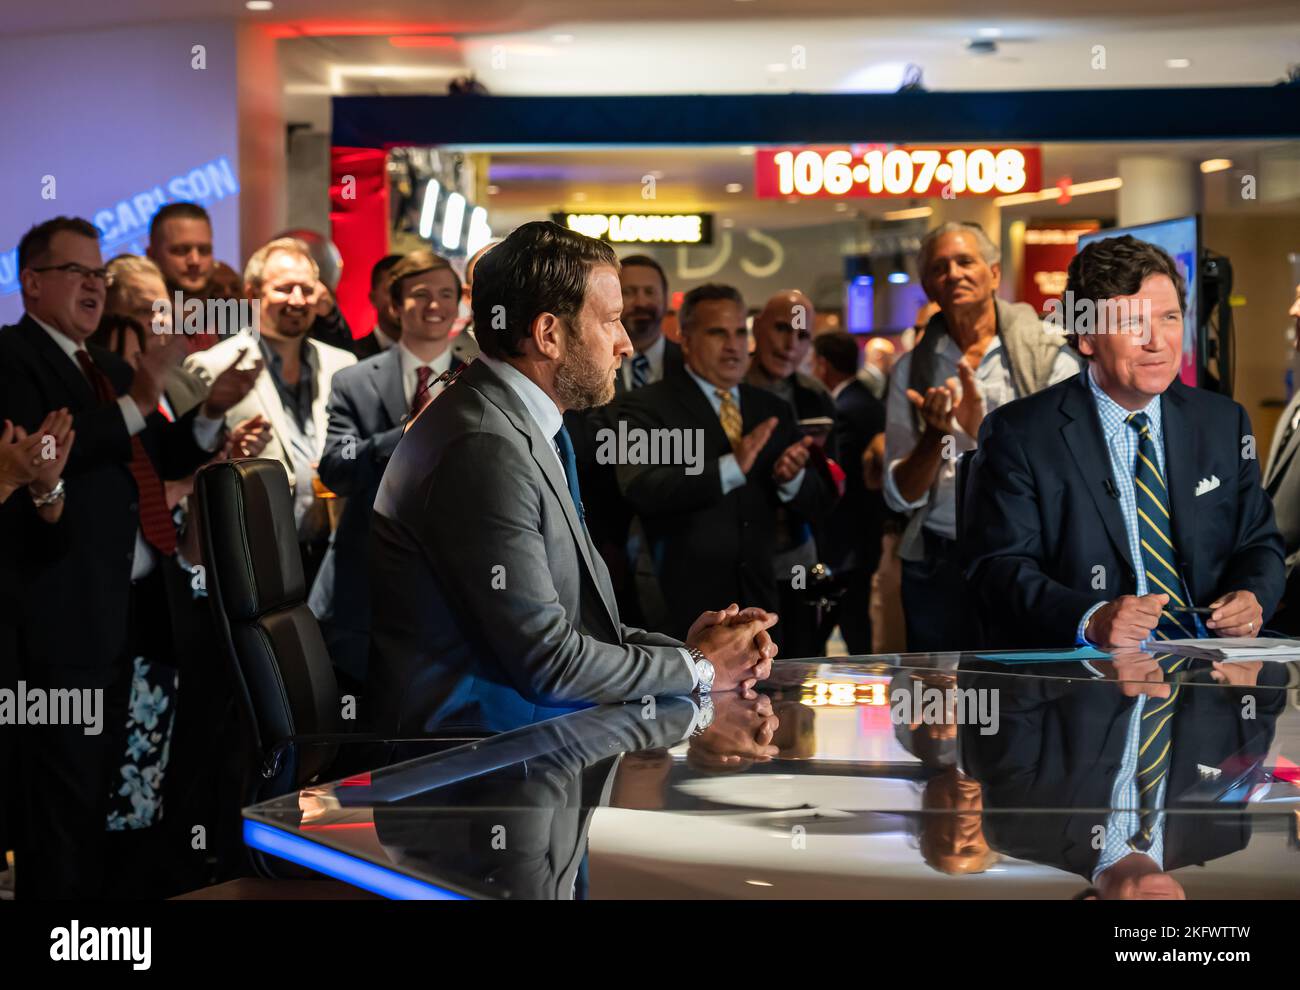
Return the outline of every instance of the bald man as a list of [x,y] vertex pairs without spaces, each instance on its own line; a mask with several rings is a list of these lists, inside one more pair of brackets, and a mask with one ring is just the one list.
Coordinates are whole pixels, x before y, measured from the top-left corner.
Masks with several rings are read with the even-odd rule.
[[[781,397],[791,409],[796,420],[834,419],[836,405],[822,383],[800,371],[811,351],[815,310],[809,296],[797,289],[785,289],[770,297],[754,322],[755,354],[745,381]],[[816,613],[794,586],[796,575],[804,574],[820,559],[813,529],[807,521],[794,519],[782,506],[777,515],[774,574],[781,596],[779,606],[785,640],[783,644],[784,655],[791,657],[818,656],[824,652],[824,641],[817,633]],[[819,444],[827,438],[825,432],[817,436]]]
[[883,401],[890,371],[895,358],[896,348],[893,342],[883,337],[872,337],[865,344],[863,364],[856,377],[869,389],[874,397]]

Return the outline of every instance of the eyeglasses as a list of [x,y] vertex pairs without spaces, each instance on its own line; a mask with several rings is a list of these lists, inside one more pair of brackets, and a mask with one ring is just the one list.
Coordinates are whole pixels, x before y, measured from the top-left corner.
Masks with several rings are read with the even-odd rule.
[[30,269],[36,272],[57,271],[66,272],[80,278],[89,277],[106,282],[109,274],[108,269],[103,267],[93,269],[74,262],[70,262],[62,264],[46,266]]

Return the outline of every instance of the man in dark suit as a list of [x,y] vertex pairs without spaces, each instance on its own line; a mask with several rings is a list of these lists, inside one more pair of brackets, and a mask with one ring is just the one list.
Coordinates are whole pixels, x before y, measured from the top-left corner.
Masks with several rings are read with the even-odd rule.
[[1147,639],[1197,636],[1201,617],[1180,609],[1201,606],[1212,608],[1203,626],[1219,636],[1257,636],[1282,595],[1284,580],[1282,542],[1260,481],[1257,459],[1244,453],[1252,430],[1244,409],[1227,397],[1188,387],[1176,380],[1181,366],[1185,296],[1183,275],[1164,250],[1127,236],[1091,243],[1070,262],[1064,309],[1071,341],[1089,365],[1082,374],[1000,408],[984,419],[968,485],[961,547],[985,640],[996,647],[1137,646]]
[[[1263,476],[1264,487],[1273,503],[1277,524],[1283,540],[1287,571],[1287,586],[1278,614],[1270,621],[1273,627],[1290,635],[1300,635],[1300,570],[1295,566],[1300,559],[1300,457],[1295,456],[1300,447],[1300,388],[1296,388],[1277,425]],[[1296,285],[1294,304],[1288,312],[1295,322],[1295,348],[1300,351],[1300,285]]]
[[828,389],[835,406],[835,423],[826,450],[845,472],[845,493],[818,534],[819,555],[846,589],[836,607],[836,618],[850,654],[871,654],[870,594],[872,577],[879,562],[885,509],[882,493],[867,489],[862,464],[864,455],[874,438],[885,430],[886,417],[884,404],[857,375],[861,354],[854,338],[846,332],[836,331],[818,335],[814,340],[813,375]]
[[[775,518],[779,507],[787,506],[796,520],[818,520],[832,508],[836,495],[828,480],[809,460],[810,438],[799,436],[791,406],[774,394],[742,383],[748,362],[744,302],[733,287],[708,284],[687,292],[680,314],[686,372],[635,392],[619,406],[617,427],[605,436],[610,447],[618,436],[632,438],[627,450],[613,450],[620,488],[642,520],[670,618],[669,631],[679,635],[688,628],[695,602],[745,600],[774,611],[780,598],[773,570]],[[635,453],[633,429],[642,439],[677,438],[679,455],[647,458]]]
[[[1224,787],[1255,774],[1268,753],[1286,697],[1284,666],[1260,662],[1220,664],[1123,649],[1110,661],[1043,667],[1040,677],[1022,676],[1035,671],[1018,666],[1013,673],[980,673],[963,681],[967,687],[999,696],[999,730],[986,735],[977,724],[961,726],[962,761],[983,786],[985,811],[985,833],[993,847],[1010,856],[1047,864],[1083,877],[1099,898],[1185,898],[1172,870],[1222,857],[1245,847],[1250,839],[1250,818],[1239,805],[1215,802],[1220,814],[1209,814],[1195,796],[1204,768],[1217,772]],[[1145,728],[1169,715],[1168,750],[1161,759],[1141,752]],[[1139,796],[1145,767],[1163,760],[1153,788]],[[1056,814],[1008,814],[1028,809]]]
[[[168,366],[180,357],[174,337],[147,350],[135,370],[107,350],[84,344],[96,329],[104,306],[105,281],[96,228],[85,220],[60,217],[32,228],[21,240],[18,257],[25,315],[18,324],[0,331],[0,416],[34,430],[50,410],[66,407],[74,416],[75,446],[64,474],[63,552],[30,575],[30,608],[18,632],[27,681],[41,687],[103,692],[101,731],[87,735],[83,725],[42,726],[29,732],[30,745],[24,744],[29,811],[18,880],[21,894],[42,897],[104,895],[104,841],[111,778],[122,761],[133,657],[167,650],[166,605],[159,564],[176,550],[176,532],[166,504],[162,480],[187,476],[221,447],[224,413],[250,391],[255,375],[228,369],[215,379],[205,403],[170,423],[157,410]],[[87,606],[78,609],[68,596],[70,587],[86,589]]]
[[566,708],[745,684],[767,675],[774,650],[765,632],[777,617],[727,608],[697,618],[684,642],[622,624],[607,572],[586,530],[572,441],[563,424],[563,412],[607,403],[613,396],[616,368],[632,348],[620,320],[622,308],[616,257],[608,245],[546,221],[523,224],[479,261],[472,299],[480,355],[446,392],[417,417],[389,460],[375,503],[371,534],[372,638],[369,692],[378,730],[408,734],[442,728],[505,731]]
[[387,463],[408,422],[444,388],[438,379],[445,373],[457,374],[463,365],[451,352],[449,334],[460,296],[460,282],[449,262],[427,250],[418,250],[399,259],[385,282],[390,291],[388,305],[401,317],[398,345],[339,373],[333,378],[325,449],[317,472],[328,489],[347,500],[310,595],[309,604],[321,623],[325,641],[344,690],[355,693],[363,688],[369,651],[370,599],[367,558],[372,507]]
[[566,412],[565,423],[574,439],[581,486],[586,495],[588,529],[610,573],[620,609],[631,623],[658,627],[665,619],[661,595],[645,553],[644,534],[628,502],[621,496],[613,465],[599,463],[596,456],[598,431],[610,427],[621,399],[639,389],[681,372],[683,363],[680,345],[664,337],[661,326],[669,303],[667,275],[657,261],[646,255],[634,255],[621,259],[619,273],[624,309],[624,324],[634,350],[631,360],[623,362],[615,377],[615,400],[608,405],[590,410]]
[[[835,404],[820,382],[799,370],[811,349],[815,310],[809,297],[800,290],[783,290],[770,297],[753,321],[754,353],[744,381],[782,397],[791,407],[797,421],[835,419]],[[806,572],[822,559],[811,524],[790,515],[783,505],[777,512],[773,573],[780,595],[779,605],[782,616],[782,647],[789,656],[815,656],[823,654],[825,643],[818,629],[818,615],[799,588],[792,586],[791,573],[797,567]]]
[[401,321],[392,308],[390,293],[390,271],[403,256],[399,254],[390,254],[377,261],[371,270],[369,299],[376,312],[376,324],[369,333],[352,342],[353,354],[361,361],[392,349],[401,337]]

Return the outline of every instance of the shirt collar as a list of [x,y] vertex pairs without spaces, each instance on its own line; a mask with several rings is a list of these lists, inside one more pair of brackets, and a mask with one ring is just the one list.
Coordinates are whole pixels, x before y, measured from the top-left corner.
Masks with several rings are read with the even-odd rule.
[[662,369],[665,349],[665,339],[661,333],[650,346],[640,353],[645,356],[649,363],[652,374],[658,377],[660,369]]
[[[257,341],[267,367],[273,369],[278,374],[283,362],[279,353],[270,346],[264,337],[259,336]],[[316,367],[315,349],[310,346],[308,337],[304,336],[301,341],[300,350],[300,360],[314,377]]]
[[[697,374],[688,366],[684,365],[686,371],[695,382],[712,404],[716,405],[719,401],[717,394],[718,387],[709,382]],[[732,387],[728,390],[733,400],[739,400],[739,385]]]
[[[1087,380],[1097,408],[1108,444],[1121,429],[1128,429],[1126,421],[1132,412],[1115,402],[1097,383],[1094,377],[1092,365],[1088,365]],[[1148,428],[1153,438],[1160,438],[1162,426],[1161,396],[1157,395],[1140,411],[1148,416]]]
[[[418,376],[418,368],[426,364],[399,341],[397,345],[399,352],[402,372],[403,376]],[[443,353],[427,364],[432,370],[434,379],[445,372],[450,368],[453,355],[452,349],[449,345]]]
[[563,425],[563,416],[554,402],[537,384],[508,362],[492,358],[481,352],[477,360],[482,361],[504,381],[520,399],[544,437],[552,441]]
[[830,394],[833,401],[838,399],[840,395],[856,378],[851,377],[844,380],[830,390]]
[[27,315],[51,337],[64,353],[74,360],[77,352],[85,349],[83,345],[79,344],[66,335],[28,313]]

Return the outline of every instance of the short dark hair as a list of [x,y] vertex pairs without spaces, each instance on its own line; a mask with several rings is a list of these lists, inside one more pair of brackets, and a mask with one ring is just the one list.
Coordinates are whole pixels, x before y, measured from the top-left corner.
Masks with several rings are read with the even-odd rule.
[[827,362],[837,373],[849,376],[855,375],[860,367],[861,353],[854,337],[846,331],[838,330],[816,335],[813,339],[813,352]]
[[532,323],[541,313],[552,313],[570,326],[584,305],[591,270],[599,265],[619,269],[619,261],[611,245],[568,229],[548,220],[524,223],[480,259],[476,265],[472,297],[475,336],[482,352],[493,358],[523,355],[519,344],[529,336]]
[[18,247],[18,268],[20,272],[34,266],[48,257],[52,240],[58,233],[67,232],[90,238],[99,241],[100,231],[87,220],[79,217],[58,216],[34,226],[23,235]]
[[391,300],[395,306],[400,306],[402,299],[402,284],[404,280],[435,271],[445,270],[451,273],[456,284],[456,293],[458,297],[461,292],[461,281],[450,261],[426,248],[420,248],[400,257],[390,271],[389,292]]
[[171,219],[191,219],[205,221],[211,229],[211,218],[205,208],[198,204],[191,202],[179,202],[163,205],[154,215],[150,224],[150,243],[157,242],[159,232],[165,222]]
[[110,350],[120,357],[124,355],[124,342],[128,333],[133,334],[142,352],[146,347],[145,330],[137,320],[124,315],[110,314],[103,317],[88,342]]
[[745,311],[745,303],[739,290],[732,286],[718,283],[706,283],[689,290],[685,295],[678,314],[679,327],[684,331],[693,315],[694,310],[700,303],[722,300],[730,301],[739,306],[741,310]]
[[[1148,276],[1164,274],[1171,279],[1179,300],[1180,310],[1186,313],[1186,282],[1172,257],[1157,245],[1137,239],[1130,234],[1093,241],[1077,253],[1069,264],[1064,299],[1076,304],[1083,299],[1093,303],[1107,299],[1135,294]],[[1072,332],[1071,321],[1066,325],[1068,345],[1079,350],[1078,334]],[[1072,307],[1067,305],[1064,311],[1072,313]]]
[[370,290],[374,291],[391,268],[404,257],[400,254],[390,254],[383,257],[372,266],[370,277]]
[[633,255],[622,258],[620,262],[623,269],[631,267],[643,267],[650,268],[657,272],[662,283],[665,300],[668,295],[668,280],[662,267],[653,257],[643,255]]

